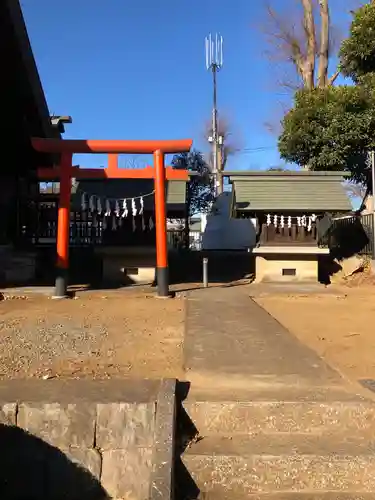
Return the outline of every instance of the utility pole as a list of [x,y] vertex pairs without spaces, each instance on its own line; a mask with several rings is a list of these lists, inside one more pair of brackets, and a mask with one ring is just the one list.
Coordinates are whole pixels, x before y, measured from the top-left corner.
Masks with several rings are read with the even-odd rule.
[[223,192],[222,174],[221,176],[222,165],[221,160],[219,164],[219,149],[222,138],[219,137],[218,130],[217,96],[217,74],[223,66],[223,37],[217,34],[214,37],[210,34],[205,40],[206,58],[206,69],[212,72],[213,80],[213,100],[212,123],[212,135],[208,139],[213,148],[213,161],[214,191],[215,197]]

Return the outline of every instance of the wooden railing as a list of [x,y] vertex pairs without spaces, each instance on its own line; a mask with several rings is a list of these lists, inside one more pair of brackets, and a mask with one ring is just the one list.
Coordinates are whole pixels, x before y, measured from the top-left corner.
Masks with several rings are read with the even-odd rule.
[[361,215],[333,220],[330,228],[327,234],[328,245],[333,255],[337,255],[340,259],[356,254],[374,258],[374,240],[373,236],[374,228],[374,218],[372,214]]
[[272,225],[263,224],[261,230],[259,241],[260,245],[277,246],[297,246],[295,245],[304,246],[312,246],[317,245],[317,228],[315,223],[313,223],[309,231],[307,227],[292,224],[290,228],[286,225],[283,227],[276,227]]
[[[94,223],[91,221],[71,220],[70,225],[70,245],[78,247],[99,246],[121,246],[125,247],[144,246],[154,247],[156,238],[155,229],[146,228],[145,232],[141,230],[133,231],[128,228],[119,227],[114,230],[105,226],[101,220]],[[34,246],[47,246],[56,245],[57,223],[55,220],[39,220],[37,226],[33,228],[23,226],[21,235],[24,242],[28,243]],[[167,230],[167,237],[168,247],[171,249],[180,250],[186,248],[187,242],[184,230]]]

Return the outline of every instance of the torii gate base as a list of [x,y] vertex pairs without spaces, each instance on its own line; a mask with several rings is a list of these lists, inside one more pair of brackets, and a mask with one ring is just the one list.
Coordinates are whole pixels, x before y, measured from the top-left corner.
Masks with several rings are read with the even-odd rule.
[[[158,297],[169,297],[168,255],[166,223],[166,180],[188,180],[188,170],[175,170],[169,167],[165,168],[165,154],[170,154],[189,151],[192,145],[192,140],[158,141],[101,141],[47,139],[33,138],[32,142],[34,149],[40,152],[61,154],[60,167],[38,169],[38,178],[42,181],[58,180],[60,184],[60,192],[58,214],[56,275],[54,298],[67,298],[69,266],[70,214],[71,178],[91,178],[121,179],[128,178],[149,178],[154,179],[155,187],[156,262],[156,272],[158,292]],[[72,158],[74,153],[108,153],[108,167],[104,169],[82,169],[72,166]],[[150,167],[141,170],[135,169],[118,169],[118,153],[143,154],[154,154],[154,168]]]

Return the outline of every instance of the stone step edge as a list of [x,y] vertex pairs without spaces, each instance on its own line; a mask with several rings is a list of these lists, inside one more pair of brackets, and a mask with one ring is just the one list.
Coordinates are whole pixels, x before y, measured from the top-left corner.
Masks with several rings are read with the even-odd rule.
[[285,453],[277,454],[262,453],[234,454],[236,453],[228,454],[210,454],[188,453],[184,452],[182,456],[181,455],[183,462],[186,456],[189,460],[193,458],[206,459],[213,459],[222,458],[235,459],[239,458],[244,459],[262,459],[266,460],[273,459],[277,459],[294,458],[332,460],[333,457],[339,461],[348,461],[354,458],[358,459],[362,457],[365,458],[374,457],[374,468],[375,466],[375,455],[373,452],[356,454],[338,454],[333,452],[330,454]]
[[[191,475],[192,479],[202,493],[225,493],[229,495],[228,500],[249,493],[253,493],[255,498],[261,494],[274,493],[284,494],[290,491],[320,494],[327,491],[327,485],[332,491],[336,490],[347,493],[369,493],[375,490],[375,457],[334,457],[328,456],[322,457],[301,455],[291,456],[258,456],[234,458],[237,462],[232,462],[232,457],[203,457],[196,455],[181,458],[183,463]],[[347,500],[359,500],[355,496]]]
[[347,400],[318,401],[310,400],[303,401],[301,400],[282,400],[276,401],[264,399],[265,400],[255,400],[251,401],[241,400],[235,401],[231,400],[215,401],[196,401],[186,400],[181,402],[182,406],[187,410],[192,407],[203,406],[232,406],[236,407],[239,406],[253,408],[251,407],[272,406],[277,407],[297,405],[302,406],[304,405],[322,407],[330,407],[335,408],[339,407],[348,408],[369,407],[375,409],[375,401],[363,398],[359,399]]
[[375,458],[375,440],[371,440],[367,434],[362,434],[355,437],[348,438],[339,433],[325,434],[289,433],[264,433],[260,432],[252,434],[217,436],[203,436],[195,441],[185,450],[184,454],[205,457],[215,456],[238,457],[263,456],[331,456],[370,456]]
[[355,386],[350,389],[341,386],[327,387],[322,390],[317,390],[317,388],[312,386],[284,386],[280,388],[270,387],[256,387],[246,390],[238,390],[234,387],[223,390],[218,393],[212,393],[212,391],[198,388],[193,386],[192,390],[186,395],[177,394],[178,402],[184,405],[207,403],[274,403],[278,402],[295,403],[313,402],[316,403],[349,402],[356,403],[360,402],[375,403],[375,394],[369,390],[362,387]]
[[275,493],[236,493],[235,496],[225,491],[220,492],[216,489],[211,492],[201,492],[197,498],[197,500],[375,500],[375,492],[363,492],[357,491],[347,492],[343,492],[339,490],[311,490],[305,491],[285,490]]

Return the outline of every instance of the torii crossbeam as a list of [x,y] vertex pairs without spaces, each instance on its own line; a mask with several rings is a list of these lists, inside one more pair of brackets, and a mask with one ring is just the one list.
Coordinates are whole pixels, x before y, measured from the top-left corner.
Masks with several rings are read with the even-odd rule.
[[[166,221],[166,180],[189,180],[188,170],[175,170],[170,167],[165,168],[165,154],[170,154],[189,151],[192,145],[192,140],[150,141],[131,141],[73,140],[33,138],[31,143],[36,151],[47,153],[57,153],[61,155],[60,165],[50,168],[38,168],[38,178],[45,181],[50,180],[60,180],[60,189],[58,215],[55,297],[60,298],[67,297],[69,266],[70,201],[71,197],[71,178],[105,179],[154,179],[155,187],[156,262],[156,270],[158,293],[159,297],[169,297],[168,256]],[[104,169],[82,169],[72,166],[72,158],[74,153],[108,153],[108,166]],[[118,169],[118,157],[119,153],[138,154],[154,154],[154,167],[147,167],[143,169]]]

